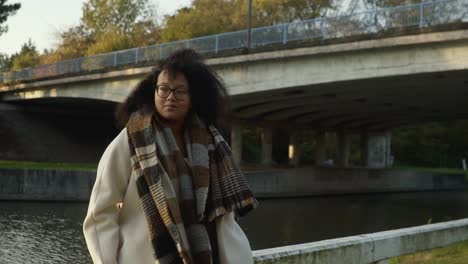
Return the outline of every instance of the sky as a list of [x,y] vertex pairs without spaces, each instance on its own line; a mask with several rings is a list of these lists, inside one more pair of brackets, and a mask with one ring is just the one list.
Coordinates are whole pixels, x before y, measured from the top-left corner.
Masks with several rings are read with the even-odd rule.
[[[21,3],[21,7],[15,15],[8,17],[7,22],[1,25],[8,25],[9,29],[7,33],[0,35],[0,53],[5,53],[9,55],[19,51],[22,44],[26,43],[30,38],[41,53],[45,49],[53,48],[58,43],[57,33],[78,24],[82,13],[81,7],[85,0],[7,0],[6,4]],[[179,8],[190,5],[191,0],[150,0],[157,8],[158,15],[172,14]]]

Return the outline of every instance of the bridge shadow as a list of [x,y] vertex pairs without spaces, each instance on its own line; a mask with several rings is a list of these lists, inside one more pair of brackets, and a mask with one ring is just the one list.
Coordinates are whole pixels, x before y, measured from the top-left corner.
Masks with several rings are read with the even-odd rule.
[[43,99],[27,100],[5,103],[0,103],[0,159],[54,162],[97,163],[105,148],[118,133],[114,123],[113,114],[115,103],[106,101],[76,98],[45,98]]

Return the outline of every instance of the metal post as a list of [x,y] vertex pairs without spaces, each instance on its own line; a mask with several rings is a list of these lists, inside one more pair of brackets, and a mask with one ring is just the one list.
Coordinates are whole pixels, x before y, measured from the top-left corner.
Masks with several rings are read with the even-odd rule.
[[159,59],[162,60],[162,55],[163,51],[162,46],[163,46],[162,42],[159,46]]
[[327,20],[324,16],[324,18],[321,18],[322,22],[321,25],[322,39],[325,39],[327,35],[327,30],[326,26]]
[[83,67],[82,68],[83,64],[83,58],[81,58],[76,61],[78,66],[76,73],[77,72],[81,72]]
[[420,3],[420,7],[419,18],[420,18],[419,22],[419,26],[421,29],[424,25],[423,14],[424,16],[424,3]]
[[261,154],[262,156],[261,161],[262,165],[264,165],[271,166],[273,162],[272,155],[272,139],[273,129],[270,127],[264,127],[262,132],[261,141]]
[[114,67],[118,66],[117,65],[117,54],[118,53],[114,52]]
[[288,31],[287,33],[288,29],[288,24],[284,23],[286,24],[283,24],[283,44],[286,44],[288,40],[287,35]]
[[135,64],[138,64],[139,58],[139,48],[136,48],[135,51]]
[[247,48],[250,49],[251,47],[251,25],[252,7],[252,0],[248,0],[248,29],[247,44]]
[[372,31],[374,15],[376,16],[376,12],[368,12],[367,15],[368,13],[368,18],[367,25],[368,23],[367,27],[368,27],[367,31],[369,34],[373,32]]
[[61,73],[60,61],[56,63],[55,62],[56,74],[56,75],[60,75]]

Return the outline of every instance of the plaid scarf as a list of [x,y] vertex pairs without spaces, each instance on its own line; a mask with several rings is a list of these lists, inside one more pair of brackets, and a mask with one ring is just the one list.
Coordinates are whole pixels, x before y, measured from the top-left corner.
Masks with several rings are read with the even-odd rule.
[[207,226],[217,217],[232,211],[241,216],[253,209],[257,203],[248,186],[245,178],[234,162],[228,145],[215,127],[211,125],[207,127],[197,116],[190,116],[187,120],[184,134],[189,161],[185,160],[182,153],[178,147],[171,129],[163,125],[154,111],[143,109],[132,114],[127,124],[127,130],[131,152],[132,174],[136,174],[136,182],[139,196],[149,229],[149,236],[154,252],[155,263],[213,263],[212,251]]

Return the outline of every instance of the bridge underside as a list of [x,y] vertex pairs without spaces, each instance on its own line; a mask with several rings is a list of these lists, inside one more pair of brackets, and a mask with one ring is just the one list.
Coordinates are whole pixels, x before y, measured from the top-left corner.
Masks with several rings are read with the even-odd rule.
[[[232,96],[232,114],[235,119],[271,126],[294,126],[326,130],[346,129],[351,131],[364,129],[371,130],[385,130],[395,127],[435,121],[463,119],[468,119],[468,108],[463,107],[468,101],[468,70],[451,71],[394,76],[382,78],[363,79],[283,88]],[[24,91],[24,96],[13,96],[9,97],[8,93],[4,94],[4,101],[35,111],[53,111],[71,113],[81,113],[102,115],[113,111],[108,108],[115,105],[115,98],[81,98],[73,94],[69,94],[65,91],[63,95],[26,99],[28,94],[35,91]]]
[[[379,168],[391,167],[394,159],[390,149],[391,141],[391,130],[398,127],[421,124],[430,122],[468,119],[468,108],[464,107],[468,101],[468,70],[463,70],[395,76],[390,77],[355,80],[286,88],[235,96],[233,98],[233,117],[239,121],[238,126],[248,123],[263,126],[262,143],[262,163],[266,165],[274,163],[274,156],[271,137],[281,128],[289,130],[289,148],[294,150],[289,156],[291,164],[298,165],[301,153],[300,142],[294,141],[295,133],[306,130],[314,130],[314,164],[325,165],[330,158],[330,142],[325,134],[331,131],[337,142],[337,152],[333,163],[345,168],[350,166],[351,136],[358,136],[360,160],[356,162],[359,166]],[[234,135],[233,152],[237,161],[242,162],[242,135],[238,132]],[[277,137],[276,144],[281,143],[282,136]],[[238,127],[235,131],[241,131]]]
[[328,130],[345,129],[351,131],[359,131],[363,129],[380,131],[396,127],[436,121],[463,119],[468,119],[468,108],[464,107],[468,101],[468,70],[437,73],[431,73],[393,77],[349,81],[300,87],[292,87],[265,92],[260,92],[247,95],[240,95],[233,97],[233,114],[236,118],[269,124],[273,126],[289,126],[293,125],[322,130]]
[[[277,142],[278,137],[267,131],[276,128],[292,131],[298,129],[314,130],[318,132],[316,136],[316,161],[325,162],[327,158],[323,131],[339,132],[339,136],[342,165],[346,167],[349,150],[349,134],[374,133],[375,137],[364,139],[381,149],[376,167],[385,167],[389,165],[389,132],[392,128],[437,121],[468,119],[468,108],[464,107],[468,101],[468,70],[435,73],[415,74],[395,77],[366,79],[285,88],[242,95],[236,95],[232,97],[233,118],[235,122],[250,123],[267,129],[262,142],[262,162],[267,165],[272,163],[272,151],[277,148],[272,145],[272,138],[275,138],[275,144],[282,144],[283,160],[289,144],[293,144],[294,138],[286,138],[284,142]],[[105,147],[117,133],[113,115],[115,102],[101,100],[77,98],[46,97],[34,99],[10,100],[0,115],[2,140],[2,158],[53,161],[97,162]],[[237,155],[236,159],[241,163],[242,143],[238,136],[234,136],[233,151]],[[363,152],[374,152],[375,146],[370,146],[363,142]],[[373,158],[362,156],[366,160]]]

